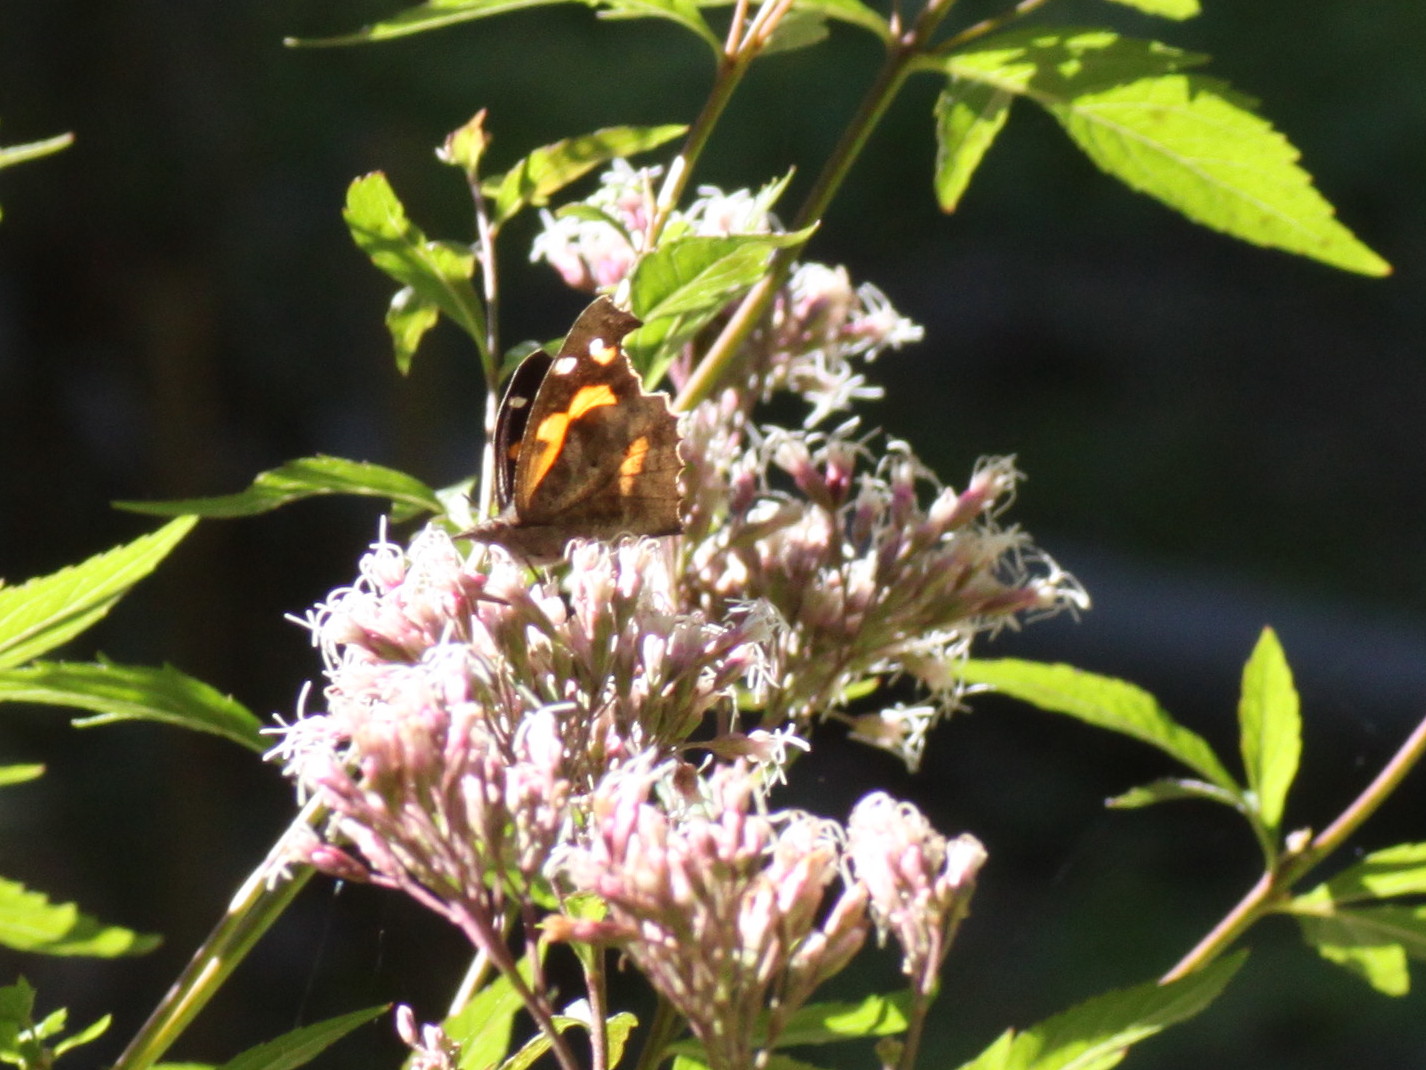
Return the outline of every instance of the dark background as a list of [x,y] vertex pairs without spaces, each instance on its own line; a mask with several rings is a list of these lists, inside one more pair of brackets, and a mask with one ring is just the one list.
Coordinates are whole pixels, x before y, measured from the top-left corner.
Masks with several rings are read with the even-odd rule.
[[[1426,11],[1408,0],[1354,6],[1258,0],[1216,6],[1193,24],[1149,24],[1108,5],[1051,6],[1057,23],[1103,21],[1215,55],[1212,72],[1260,98],[1348,225],[1397,268],[1389,280],[1363,279],[1201,231],[1094,171],[1046,117],[1020,105],[956,216],[940,217],[930,196],[932,82],[913,81],[860,164],[809,254],[876,282],[927,330],[927,342],[881,362],[889,397],[865,418],[909,439],[948,481],[961,482],[980,454],[1014,452],[1029,475],[1013,513],[1094,595],[1083,621],[1042,623],[984,649],[1072,662],[1139,682],[1230,755],[1239,670],[1263,624],[1277,626],[1303,692],[1307,749],[1289,820],[1321,829],[1366,782],[1421,715],[1426,686],[1426,375],[1419,344],[1426,318],[1426,96],[1421,67]],[[469,474],[479,446],[480,384],[472,347],[443,325],[404,380],[394,372],[381,319],[391,287],[349,243],[339,209],[351,178],[382,168],[429,235],[467,237],[470,205],[458,175],[431,155],[444,134],[488,106],[497,168],[538,144],[608,124],[688,121],[709,81],[702,47],[667,24],[596,24],[587,11],[543,10],[361,50],[290,51],[283,35],[342,32],[393,10],[386,5],[147,0],[69,5],[13,0],[0,7],[0,141],[11,144],[75,130],[72,149],[0,175],[0,573],[12,583],[74,562],[153,527],[107,502],[229,492],[281,461],[322,451],[401,467],[438,486]],[[797,771],[800,800],[837,817],[873,782],[924,802],[943,829],[976,831],[992,857],[956,953],[923,1065],[956,1065],[1008,1025],[1024,1026],[1093,993],[1156,976],[1192,945],[1256,879],[1254,848],[1239,822],[1200,803],[1109,815],[1102,799],[1170,769],[1140,746],[988,699],[938,731],[920,775],[833,740]],[[276,771],[219,742],[143,725],[74,734],[60,710],[4,708],[0,762],[45,761],[50,775],[0,800],[1,873],[168,942],[148,959],[103,963],[0,957],[0,981],[22,972],[79,1025],[115,1010],[113,1036],[71,1059],[90,1066],[115,1056],[287,819],[292,799]],[[299,687],[320,668],[302,630],[284,620],[347,581],[376,527],[375,504],[327,499],[250,520],[206,523],[70,655],[178,665],[266,713],[292,713]],[[404,999],[434,1019],[463,963],[456,937],[387,896],[315,883],[173,1054],[216,1062],[295,1025],[365,1004]],[[1206,1016],[1135,1051],[1134,1066],[1320,1067],[1416,1065],[1426,1049],[1419,996],[1390,1001],[1317,959],[1282,921],[1256,929],[1246,973]],[[878,61],[869,39],[838,29],[829,48],[770,59],[743,89],[698,180],[754,186],[794,165],[813,174]],[[530,230],[514,227],[505,246],[506,341],[557,334],[582,304],[544,269],[523,263]],[[1421,839],[1421,787],[1410,781],[1357,846]],[[399,1057],[385,1024],[369,1028],[324,1065],[389,1066]]]

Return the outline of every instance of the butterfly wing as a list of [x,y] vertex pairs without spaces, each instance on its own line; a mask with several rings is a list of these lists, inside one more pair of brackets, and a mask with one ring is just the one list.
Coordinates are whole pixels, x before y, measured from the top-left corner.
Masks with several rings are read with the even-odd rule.
[[681,530],[677,420],[663,395],[645,393],[619,342],[641,322],[600,297],[576,320],[557,355],[549,362],[523,424],[512,476],[514,509],[522,525],[566,528],[569,534],[605,538],[620,534],[668,535]]

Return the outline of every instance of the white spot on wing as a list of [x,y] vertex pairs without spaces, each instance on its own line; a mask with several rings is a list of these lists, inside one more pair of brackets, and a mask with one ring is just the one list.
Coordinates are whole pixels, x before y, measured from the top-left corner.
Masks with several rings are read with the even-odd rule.
[[571,356],[565,356],[556,360],[551,368],[551,373],[558,375],[566,375],[572,372],[576,366],[578,362],[576,358]]

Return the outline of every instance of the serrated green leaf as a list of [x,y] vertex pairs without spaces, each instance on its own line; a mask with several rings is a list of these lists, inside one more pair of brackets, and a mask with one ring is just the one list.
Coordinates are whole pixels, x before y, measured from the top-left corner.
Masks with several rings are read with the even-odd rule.
[[1296,914],[1304,939],[1324,958],[1355,973],[1384,994],[1397,996],[1407,994],[1410,986],[1407,958],[1426,959],[1426,907],[1404,908],[1389,905],[1355,910],[1337,910],[1327,914]]
[[599,17],[613,19],[648,18],[652,17],[670,20],[695,34],[709,46],[715,57],[722,57],[723,42],[713,32],[700,12],[696,0],[602,0],[599,4]]
[[410,221],[384,174],[375,172],[354,180],[349,187],[343,214],[355,243],[371,260],[373,264],[404,287],[409,287],[421,301],[434,305],[473,339],[483,354],[487,345],[485,311],[471,281],[475,268],[475,256],[470,247],[430,240]]
[[45,773],[45,767],[40,764],[23,764],[0,767],[0,787],[7,787],[31,781],[37,779]]
[[1242,811],[1243,801],[1241,796],[1200,780],[1173,778],[1164,778],[1129,790],[1106,801],[1106,806],[1118,809],[1135,809],[1162,802],[1186,799],[1205,799],[1223,804]]
[[1265,627],[1244,669],[1239,709],[1240,743],[1249,788],[1256,795],[1258,811],[1265,826],[1275,832],[1281,823],[1286,796],[1298,769],[1301,747],[1301,723],[1298,697],[1287,661],[1274,631]]
[[1017,659],[969,660],[957,671],[967,683],[982,684],[1051,712],[1063,713],[1097,727],[1118,732],[1162,750],[1226,792],[1239,795],[1242,791],[1202,737],[1175,722],[1149,693],[1125,681],[1086,672],[1064,664],[1048,664]]
[[949,73],[1027,96],[1051,113],[1080,148],[1104,171],[1199,223],[1252,243],[1308,256],[1343,269],[1371,275],[1389,274],[1390,266],[1337,220],[1331,205],[1312,187],[1310,175],[1296,165],[1299,153],[1268,121],[1253,113],[1255,103],[1218,80],[1179,72],[1203,59],[1154,42],[1121,38],[1107,31],[1074,29],[1031,29],[986,39],[941,61]]
[[28,890],[20,883],[0,878],[0,944],[18,951],[61,956],[85,956],[107,958],[147,953],[161,942],[157,936],[137,933],[122,927],[105,925],[80,911],[74,904],[54,904],[41,892]]
[[1073,99],[1077,94],[1186,70],[1207,63],[1209,56],[1183,50],[1158,42],[1124,37],[1107,29],[1078,27],[1026,27],[978,39],[971,45],[923,64],[934,66],[952,76],[988,85],[1047,104]]
[[734,298],[761,279],[775,250],[803,245],[815,229],[810,227],[794,233],[761,235],[689,236],[666,241],[638,262],[631,276],[631,302],[633,311],[645,324],[628,337],[625,344],[635,365],[643,371],[648,384],[656,383],[678,347],[695,335]]
[[586,135],[565,139],[536,149],[502,175],[491,178],[482,183],[482,191],[494,200],[493,218],[497,224],[503,223],[525,207],[540,207],[546,205],[552,195],[597,167],[615,158],[625,158],[649,151],[679,136],[687,130],[687,125],[667,124],[658,126],[625,126],[605,128]]
[[1246,958],[1241,952],[1218,961],[1178,981],[1165,985],[1152,982],[1099,995],[1014,1035],[1003,1034],[977,1058],[963,1065],[962,1070],[1082,1070],[1112,1066],[1121,1060],[1129,1047],[1202,1011],[1219,995]]
[[8,167],[60,151],[73,143],[74,137],[73,133],[66,133],[38,141],[7,146],[0,146],[0,169]]
[[196,524],[196,517],[184,516],[147,535],[49,575],[33,579],[18,586],[0,587],[0,670],[20,665],[57,647],[98,621],[136,583],[148,575]]
[[440,310],[434,303],[423,299],[410,287],[403,287],[393,295],[384,321],[392,340],[395,359],[398,370],[403,376],[408,375],[416,351],[422,338],[439,320]]
[[884,41],[890,41],[891,33],[887,20],[879,13],[859,0],[795,0],[793,10],[814,11],[828,18],[848,23],[869,30]]
[[[531,8],[572,2],[576,0],[431,0],[406,9],[391,18],[364,28],[356,33],[320,38],[287,38],[284,43],[290,47],[329,47],[368,43],[424,32],[467,21]],[[595,6],[594,0],[577,0],[585,6]]]
[[1147,14],[1180,21],[1197,16],[1202,11],[1197,0],[1110,0],[1112,2],[1137,9]]
[[78,728],[123,721],[148,720],[217,735],[261,754],[266,748],[259,719],[240,703],[203,682],[167,665],[161,668],[118,665],[102,660],[95,662],[38,662],[16,669],[0,671],[0,701],[19,701],[90,710],[99,715],[74,722]]
[[1372,852],[1319,886],[1328,899],[1338,904],[1408,895],[1426,894],[1426,843],[1405,843]]
[[1009,117],[1012,94],[996,87],[952,78],[946,89],[939,95],[935,108],[937,151],[934,185],[939,205],[944,212],[954,212],[977,167]]
[[221,1070],[290,1070],[308,1062],[341,1038],[389,1009],[389,1003],[331,1018],[296,1029],[250,1049],[222,1064]]
[[256,515],[305,498],[331,494],[347,494],[389,499],[397,510],[399,519],[427,511],[440,512],[440,504],[432,490],[419,480],[403,472],[377,465],[323,455],[288,462],[258,475],[247,490],[233,494],[168,501],[115,501],[116,507],[135,512],[160,515],[183,514],[227,518]]

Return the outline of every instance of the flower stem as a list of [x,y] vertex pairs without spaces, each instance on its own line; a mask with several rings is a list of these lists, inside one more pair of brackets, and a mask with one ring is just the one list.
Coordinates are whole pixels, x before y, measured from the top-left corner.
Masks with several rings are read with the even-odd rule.
[[1263,915],[1274,912],[1291,892],[1291,886],[1337,849],[1379,808],[1426,752],[1426,719],[1423,719],[1371,783],[1342,812],[1329,826],[1301,850],[1282,852],[1276,865],[1269,868],[1241,901],[1178,963],[1160,979],[1161,985],[1177,980],[1209,964]]
[[157,1062],[208,1002],[269,927],[280,916],[315,871],[309,866],[292,866],[293,844],[311,835],[311,829],[325,817],[327,809],[311,799],[236,893],[227,911],[116,1062],[113,1070],[144,1070]]

